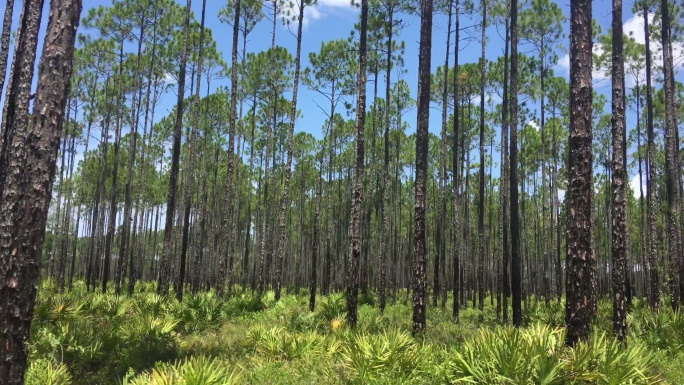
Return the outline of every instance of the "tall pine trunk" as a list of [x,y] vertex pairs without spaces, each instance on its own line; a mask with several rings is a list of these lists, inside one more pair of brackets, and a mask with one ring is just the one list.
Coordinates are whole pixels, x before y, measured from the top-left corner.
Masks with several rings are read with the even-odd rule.
[[366,78],[367,54],[368,0],[361,0],[361,15],[359,57],[359,66],[357,80],[357,100],[356,123],[355,154],[355,169],[351,197],[352,202],[349,233],[350,239],[346,298],[347,306],[347,320],[350,327],[355,329],[357,322],[357,305],[359,285],[359,269],[362,243],[361,234],[361,220],[363,204],[365,148],[365,139],[364,135],[366,106]]
[[510,227],[509,220],[509,192],[508,184],[509,166],[508,152],[509,138],[509,98],[508,94],[509,86],[509,57],[510,35],[509,25],[510,23],[510,15],[506,15],[505,47],[504,50],[504,77],[502,109],[501,152],[500,193],[500,217],[499,232],[501,258],[501,279],[500,283],[501,287],[502,307],[502,320],[504,324],[508,324],[508,298],[510,294],[509,273],[509,259],[510,257],[508,236]]
[[572,0],[571,6],[570,63],[570,119],[568,188],[566,196],[568,208],[567,248],[566,315],[567,330],[566,343],[573,347],[578,341],[589,337],[591,321],[595,318],[596,300],[596,279],[595,275],[596,260],[592,250],[592,197],[593,193],[592,180],[593,175],[592,152],[592,45],[592,0]]
[[[39,68],[38,84],[31,123],[13,126],[13,132],[24,139],[21,145],[12,137],[12,159],[26,159],[22,165],[13,161],[1,193],[0,219],[0,258],[3,262],[0,266],[0,340],[0,383],[8,385],[20,385],[24,383],[24,374],[27,367],[28,345],[42,258],[42,249],[56,164],[56,157],[63,120],[64,108],[69,91],[75,38],[81,10],[81,2],[77,0],[52,0],[50,8],[50,16]],[[42,2],[27,3],[21,21],[33,27],[23,31],[28,41],[35,41],[39,26]],[[26,55],[17,55],[20,60],[35,57],[35,45],[25,43],[17,45],[18,50],[24,50]],[[15,84],[29,90],[32,76],[28,76],[26,84]],[[28,93],[24,101],[13,94],[13,100],[28,103]]]
[[486,43],[487,11],[487,1],[483,0],[481,5],[482,9],[481,42],[480,75],[480,104],[479,149],[480,154],[479,177],[478,220],[477,218],[478,234],[478,261],[477,282],[479,297],[478,299],[480,312],[484,310],[485,286],[484,272],[485,258],[485,240],[484,217],[485,183],[485,155],[484,142],[485,120],[485,104],[486,60],[485,51]]
[[671,307],[676,311],[679,306],[680,288],[679,284],[680,276],[680,240],[681,234],[680,229],[681,223],[679,218],[680,214],[680,188],[679,149],[677,135],[677,126],[676,115],[677,107],[675,103],[673,67],[673,57],[671,44],[670,15],[670,2],[666,0],[661,0],[661,39],[663,51],[663,67],[665,98],[665,168],[668,211],[668,257],[670,265],[668,279],[671,297]]
[[292,170],[294,131],[297,114],[297,103],[300,73],[301,63],[301,52],[304,11],[306,0],[299,0],[298,28],[297,37],[297,42],[292,102],[288,134],[287,151],[287,158],[285,172],[284,188],[279,215],[279,236],[276,253],[275,292],[275,301],[280,300],[283,275],[284,252],[283,248],[287,238],[286,233],[286,224],[289,211],[290,201],[290,185]]
[[[6,187],[6,180],[10,177],[11,171],[19,171],[16,167],[21,158],[13,156],[13,148],[16,140],[16,150],[23,151],[24,140],[23,135],[17,135],[17,131],[26,130],[29,119],[28,109],[38,40],[38,31],[40,27],[43,5],[43,0],[25,0],[16,35],[15,50],[9,76],[9,82],[6,94],[2,120],[0,128],[0,185],[0,196]],[[4,71],[1,76],[5,76]]]
[[511,282],[513,325],[518,328],[522,325],[522,267],[520,255],[521,250],[520,243],[519,213],[518,148],[517,140],[518,134],[518,63],[518,0],[511,0],[511,20],[510,24],[511,44],[510,93],[509,117],[510,121],[510,181],[509,185],[510,193],[511,267]]
[[177,196],[180,153],[184,107],[185,84],[186,70],[188,51],[188,40],[190,29],[191,6],[192,0],[187,0],[184,30],[184,37],[178,81],[178,94],[176,108],[176,114],[174,126],[171,166],[169,179],[163,249],[161,263],[159,271],[157,292],[161,295],[168,295],[172,261],[174,260],[173,255],[174,221],[177,209],[176,204]]
[[427,245],[426,226],[427,218],[426,213],[428,153],[428,132],[430,99],[432,30],[433,0],[422,0],[421,7],[421,19],[420,40],[418,110],[416,143],[415,210],[414,249],[413,284],[413,335],[424,332],[426,325],[427,286]]
[[380,313],[384,313],[386,302],[386,261],[388,245],[389,210],[388,211],[389,195],[388,187],[389,179],[389,134],[391,119],[391,80],[392,60],[393,26],[394,5],[390,4],[388,11],[388,21],[385,28],[387,33],[386,71],[385,98],[384,135],[384,163],[383,163],[381,192],[382,196],[381,209],[381,228],[379,258],[379,263],[380,275],[378,292]]
[[[0,46],[0,74],[3,74],[0,77],[0,92],[1,94],[4,88],[6,70],[7,66],[11,29],[14,4],[14,0],[6,0],[6,7],[3,22],[2,34]],[[2,130],[0,127],[0,144],[2,141]]]
[[452,277],[453,305],[452,316],[454,322],[458,322],[460,309],[459,303],[460,265],[460,258],[461,240],[460,236],[459,187],[459,170],[458,166],[460,161],[459,156],[459,112],[459,39],[460,35],[459,12],[459,0],[455,0],[455,25],[454,29],[455,33],[454,54],[453,99],[454,106],[453,123],[452,176],[453,224],[453,236],[454,240],[453,255]]
[[648,220],[648,242],[649,246],[648,254],[649,266],[648,270],[650,285],[650,291],[649,304],[656,314],[659,310],[660,304],[660,285],[657,240],[657,189],[655,185],[657,178],[655,163],[655,155],[654,114],[652,85],[650,37],[647,2],[644,2],[644,7],[643,11],[644,19],[645,53],[647,113],[647,161],[648,169],[647,198],[648,208],[647,212]]
[[[205,24],[206,0],[203,0],[202,6],[200,27],[199,46],[197,69],[197,78],[195,84],[192,118],[192,124],[190,138],[188,145],[189,151],[188,158],[189,166],[186,170],[187,176],[187,184],[184,188],[184,213],[180,262],[180,270],[178,278],[178,283],[179,289],[176,293],[176,297],[178,301],[182,301],[186,271],[186,264],[189,240],[190,224],[190,215],[193,202],[193,198],[195,186],[196,151],[200,110],[200,98],[204,50]],[[195,270],[193,274],[199,274]],[[196,260],[194,265],[197,266]]]
[[626,297],[627,291],[626,282],[627,260],[626,256],[627,246],[627,208],[626,197],[627,171],[625,167],[623,150],[626,145],[623,131],[625,127],[624,90],[624,78],[622,0],[613,0],[612,43],[612,66],[611,70],[612,82],[612,105],[613,171],[612,188],[613,196],[611,216],[612,220],[612,259],[613,327],[614,333],[619,341],[624,341],[626,337],[627,326],[626,317]]
[[[447,3],[448,10],[446,49],[444,67],[444,82],[442,90],[441,143],[440,152],[439,175],[440,180],[439,191],[439,211],[446,214],[446,171],[447,125],[449,77],[449,55],[451,31],[452,7],[453,0],[449,0]],[[446,271],[446,261],[445,248],[446,243],[445,220],[444,216],[437,217],[436,243],[437,251],[435,259],[435,264],[433,284],[434,288],[433,306],[436,306],[438,297],[442,292],[442,306],[446,306],[446,279],[442,279],[442,270]]]

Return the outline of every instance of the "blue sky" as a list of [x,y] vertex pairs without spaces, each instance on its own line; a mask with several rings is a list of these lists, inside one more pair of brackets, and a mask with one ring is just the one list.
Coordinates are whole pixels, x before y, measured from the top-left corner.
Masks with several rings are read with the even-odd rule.
[[[302,52],[302,69],[308,65],[308,53],[318,51],[321,42],[347,37],[358,19],[358,10],[351,5],[349,0],[318,0],[318,4],[306,10]],[[409,83],[414,99],[417,91],[419,20],[415,15],[403,15],[408,22],[398,39],[406,42],[405,66],[406,72],[402,77]],[[316,105],[316,101],[322,102],[321,97],[302,85],[300,89],[298,106],[304,117],[297,121],[296,130],[310,132],[317,137],[322,137],[321,128],[326,117]],[[206,26],[211,29],[225,60],[229,61],[231,49],[231,26],[219,22],[218,11],[226,3],[222,0],[208,0]],[[446,15],[437,14],[434,18],[432,61],[433,70],[444,62],[447,24]],[[271,24],[265,19],[249,36],[248,51],[261,51],[269,48],[271,43]],[[637,41],[643,41],[643,19],[631,14],[632,0],[624,3],[624,19],[626,32],[633,32]],[[490,60],[503,55],[503,41],[495,26],[491,26],[487,31],[488,44],[486,53]],[[608,29],[611,19],[611,9],[609,0],[594,1],[593,14],[605,32]],[[473,41],[468,44],[461,42],[460,63],[476,62],[480,55],[479,41]],[[288,48],[294,55],[296,44],[295,36],[281,25],[277,33],[277,44]],[[557,75],[568,76],[566,52],[559,52],[559,62],[554,69]],[[595,72],[595,87],[601,92],[609,92],[610,81],[605,79],[600,72]],[[432,108],[430,131],[436,134],[440,131],[440,111]],[[111,1],[101,0],[84,0],[84,16],[90,9],[102,5],[111,5]],[[162,104],[159,118],[172,108],[174,100],[173,94],[169,93]],[[415,110],[407,113],[404,119],[411,124],[410,133],[415,131]],[[474,26],[479,22],[466,16],[461,18],[461,27]],[[558,3],[565,15],[569,17],[569,0]],[[193,10],[197,16],[200,12],[201,0],[193,0]],[[15,27],[21,10],[21,1],[15,4]],[[43,23],[43,29],[47,23],[48,0],[46,2]],[[682,71],[678,70],[677,79],[683,81]],[[567,36],[563,41],[563,46],[567,47],[568,41]],[[564,28],[567,35],[569,26],[566,21]],[[474,34],[479,36],[479,31],[475,26]],[[521,51],[525,53],[526,47],[520,46]],[[633,120],[633,116],[628,116],[628,123]],[[681,45],[677,45],[674,50],[681,49]],[[379,81],[384,82],[384,74]],[[678,60],[680,69],[682,61]],[[395,72],[392,79],[396,80]],[[184,0],[178,2],[184,4]],[[297,28],[292,26],[293,31]]]

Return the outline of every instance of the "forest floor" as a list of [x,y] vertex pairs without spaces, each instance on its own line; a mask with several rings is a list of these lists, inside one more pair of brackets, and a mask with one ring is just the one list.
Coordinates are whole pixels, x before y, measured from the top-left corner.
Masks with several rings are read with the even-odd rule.
[[664,309],[656,316],[639,299],[633,304],[629,317],[628,345],[622,346],[611,337],[611,302],[600,301],[597,322],[590,340],[572,349],[564,348],[564,312],[562,303],[552,302],[550,306],[531,300],[524,314],[524,327],[519,331],[502,326],[496,315],[496,309],[488,298],[483,312],[472,308],[472,302],[461,311],[458,324],[452,321],[451,300],[445,308],[429,306],[427,329],[420,338],[411,338],[412,308],[407,292],[400,292],[396,299],[390,298],[385,314],[380,314],[373,295],[361,295],[357,329],[352,331],[345,324],[345,302],[342,293],[318,298],[316,312],[308,312],[308,293],[289,294],[276,304],[271,291],[260,297],[240,293],[227,300],[219,300],[212,292],[186,297],[182,302],[156,295],[154,284],[140,283],[133,297],[87,293],[82,282],[76,283],[73,291],[60,295],[50,282],[42,284],[36,306],[30,345],[30,368],[26,378],[29,385],[97,384],[156,385],[307,384],[437,384],[460,383],[491,384],[684,384],[684,315]]

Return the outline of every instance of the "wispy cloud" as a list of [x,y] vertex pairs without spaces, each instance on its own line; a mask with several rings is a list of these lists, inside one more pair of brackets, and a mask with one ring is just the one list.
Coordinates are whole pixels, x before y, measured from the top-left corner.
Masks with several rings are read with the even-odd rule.
[[[323,19],[329,15],[339,11],[351,11],[355,9],[350,0],[319,0],[313,5],[304,8],[303,28],[306,30],[310,23]],[[283,18],[296,20],[299,12],[299,0],[295,0],[286,3],[281,9],[281,15]]]

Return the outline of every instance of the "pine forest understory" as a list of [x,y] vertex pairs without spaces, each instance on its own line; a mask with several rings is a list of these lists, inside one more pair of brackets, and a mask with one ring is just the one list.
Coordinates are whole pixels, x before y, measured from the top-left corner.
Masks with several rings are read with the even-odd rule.
[[408,384],[684,384],[684,154],[679,139],[684,120],[684,3],[671,0],[594,1],[496,0],[5,0],[0,57],[2,120],[0,127],[0,384]]

